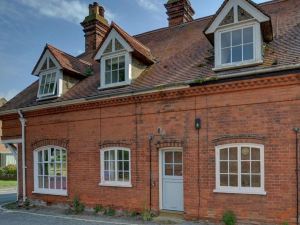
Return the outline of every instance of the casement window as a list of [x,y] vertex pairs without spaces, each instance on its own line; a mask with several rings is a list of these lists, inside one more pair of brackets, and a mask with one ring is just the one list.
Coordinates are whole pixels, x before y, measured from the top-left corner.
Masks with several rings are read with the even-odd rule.
[[60,72],[53,61],[50,57],[46,57],[45,61],[40,70],[39,77],[39,83],[38,98],[44,98],[48,97],[57,96],[58,94],[58,79],[60,75]]
[[262,62],[262,46],[261,33],[259,24],[255,23],[251,23],[247,24],[221,29],[217,31],[215,36],[216,42],[216,69],[220,68],[226,68],[237,67],[251,64],[260,63]]
[[253,144],[229,144],[229,145],[216,146],[216,187],[215,192],[231,193],[250,194],[266,194],[264,187],[264,149],[263,145]]
[[113,57],[105,59],[105,85],[109,85],[119,83],[125,82],[125,55],[120,55],[122,56]]
[[130,149],[126,148],[117,147],[113,148],[109,148],[103,149],[101,151],[101,181],[100,185],[103,186],[114,186],[127,187],[131,187],[131,176],[130,153]]
[[54,146],[47,146],[38,149],[34,151],[34,193],[48,194],[53,195],[67,195],[67,153],[66,149],[60,147]]

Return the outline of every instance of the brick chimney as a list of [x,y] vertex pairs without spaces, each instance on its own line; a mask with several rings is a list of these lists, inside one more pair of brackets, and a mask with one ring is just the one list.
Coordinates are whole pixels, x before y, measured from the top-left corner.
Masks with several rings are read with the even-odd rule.
[[193,9],[189,0],[168,0],[168,1],[165,5],[165,6],[167,10],[166,14],[168,15],[169,27],[179,25],[184,23],[189,22],[193,20],[193,16],[195,13]]
[[100,44],[109,28],[109,26],[108,22],[105,18],[104,15],[105,11],[103,7],[101,6],[96,2],[93,2],[95,3],[89,5],[89,14],[84,20],[81,24],[84,29],[83,30],[85,34],[85,53],[90,52],[96,50],[99,45]]

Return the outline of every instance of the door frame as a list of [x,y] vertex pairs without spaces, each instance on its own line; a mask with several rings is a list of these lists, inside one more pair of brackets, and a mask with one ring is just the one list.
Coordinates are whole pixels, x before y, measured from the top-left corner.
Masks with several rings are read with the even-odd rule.
[[166,151],[178,151],[182,152],[182,170],[183,176],[182,174],[183,180],[183,212],[184,210],[184,161],[183,148],[181,147],[165,147],[159,149],[159,208],[160,210],[164,210],[163,207],[163,168],[162,164],[163,160],[163,153]]

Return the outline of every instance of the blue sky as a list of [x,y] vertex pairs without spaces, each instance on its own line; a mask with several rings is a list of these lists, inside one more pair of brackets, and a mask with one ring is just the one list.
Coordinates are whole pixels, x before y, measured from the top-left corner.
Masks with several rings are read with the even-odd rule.
[[[77,55],[83,52],[84,48],[84,37],[80,23],[88,13],[88,4],[94,2],[91,0],[0,0],[0,96],[9,99],[25,88],[37,79],[31,72],[43,49],[46,43],[49,43],[64,51],[73,55]],[[106,8],[106,16],[110,21],[114,21],[131,34],[136,34],[155,29],[167,26],[167,18],[163,4],[167,1],[165,0],[97,0]],[[220,6],[223,0],[191,0],[192,5],[196,13],[195,18],[201,17],[213,14]],[[255,0],[256,4],[267,0]]]

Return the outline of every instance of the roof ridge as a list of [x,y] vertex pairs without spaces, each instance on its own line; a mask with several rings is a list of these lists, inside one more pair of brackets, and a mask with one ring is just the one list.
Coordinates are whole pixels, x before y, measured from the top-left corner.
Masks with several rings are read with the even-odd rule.
[[[140,37],[144,35],[148,35],[153,33],[160,32],[160,31],[172,29],[180,26],[184,26],[192,23],[201,21],[209,19],[211,17],[215,16],[216,13],[206,16],[202,17],[200,17],[188,22],[174,26],[170,27],[163,27],[149,31],[143,32],[132,36],[135,37]],[[258,6],[262,6],[266,5],[275,4],[281,2],[286,1],[288,0],[267,0],[266,2],[258,3],[254,3]]]
[[82,62],[83,63],[90,65],[92,64],[86,61],[76,57],[70,54],[63,51],[52,45],[48,43],[47,42],[46,46],[52,48],[53,48],[61,53],[62,53],[75,59]]

